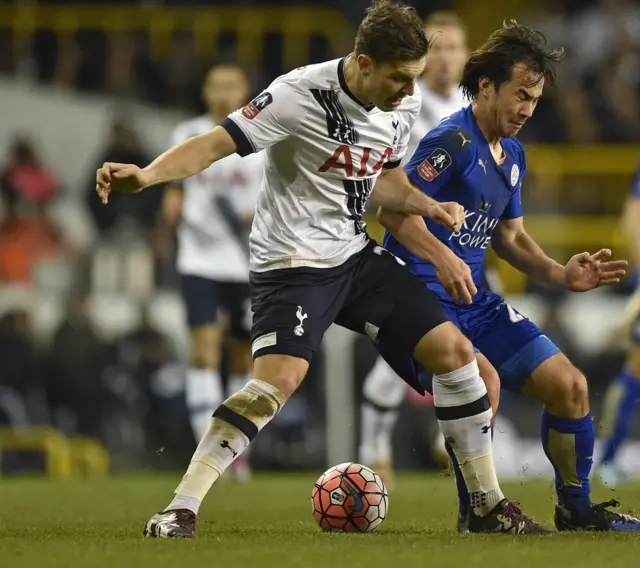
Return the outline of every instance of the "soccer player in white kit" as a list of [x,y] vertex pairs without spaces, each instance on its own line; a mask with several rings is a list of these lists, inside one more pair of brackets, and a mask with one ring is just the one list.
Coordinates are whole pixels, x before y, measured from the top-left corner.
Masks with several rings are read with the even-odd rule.
[[[442,11],[433,13],[425,22],[425,33],[430,42],[424,75],[417,81],[422,97],[419,115],[411,132],[409,146],[403,162],[410,159],[423,136],[442,120],[468,104],[459,85],[462,72],[468,55],[466,27],[455,13]],[[394,486],[392,439],[393,430],[398,418],[398,410],[405,397],[406,385],[380,355],[363,383],[363,402],[361,406],[361,434],[359,450],[359,459],[379,473],[389,488]],[[487,377],[482,374],[486,382]]]
[[[380,207],[428,217],[457,231],[462,225],[463,211],[457,203],[438,203],[412,186],[400,165],[419,111],[420,97],[414,83],[423,72],[428,43],[415,9],[383,0],[373,4],[358,29],[353,53],[343,58],[300,68],[276,79],[264,92],[208,133],[193,138],[169,150],[144,169],[131,164],[106,163],[96,173],[96,190],[106,203],[110,191],[137,192],[149,186],[189,177],[234,152],[244,155],[266,149],[266,168],[250,239],[253,379],[218,407],[170,504],[147,522],[143,534],[154,537],[193,538],[198,510],[211,486],[283,406],[301,382],[327,328],[334,322],[357,332],[392,342],[398,353],[414,357],[434,371],[434,398],[440,426],[445,436],[451,438],[473,500],[475,516],[470,531],[528,534],[547,530],[529,520],[503,496],[496,477],[489,431],[492,412],[471,344],[448,319],[435,296],[393,256],[369,239],[361,218],[367,197]],[[452,260],[448,249],[433,237],[433,260],[461,291],[475,293],[468,265]]]
[[[220,365],[224,330],[219,321],[220,311],[226,315],[228,338],[228,394],[236,393],[250,379],[251,359],[250,334],[251,323],[249,279],[248,237],[264,172],[263,153],[241,156],[234,154],[182,182],[173,182],[166,187],[163,202],[164,219],[171,225],[178,224],[177,269],[181,278],[181,289],[189,327],[191,344],[190,363],[186,379],[186,401],[194,436],[198,442],[206,432],[213,412],[225,398],[220,373]],[[208,110],[207,114],[182,122],[174,131],[171,145],[176,145],[190,138],[210,131],[233,111],[249,101],[250,87],[244,71],[236,65],[227,64],[214,66],[207,74],[203,87],[203,97]],[[237,479],[244,480],[251,474],[246,459],[242,456],[234,463],[232,471]]]

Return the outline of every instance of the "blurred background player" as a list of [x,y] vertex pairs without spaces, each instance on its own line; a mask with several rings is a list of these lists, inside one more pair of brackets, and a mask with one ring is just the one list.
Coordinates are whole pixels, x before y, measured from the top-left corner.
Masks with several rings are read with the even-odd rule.
[[[181,289],[188,321],[191,343],[190,360],[186,383],[186,400],[194,436],[198,442],[207,430],[213,412],[226,397],[222,387],[221,370],[223,346],[227,347],[227,389],[230,394],[241,389],[247,381],[251,366],[250,332],[251,324],[249,291],[248,234],[252,221],[258,192],[262,182],[264,166],[261,153],[242,157],[234,154],[181,183],[172,183],[164,190],[163,213],[166,223],[178,226],[177,268],[181,278]],[[210,131],[228,115],[249,101],[250,87],[244,71],[237,65],[226,64],[213,67],[207,74],[203,88],[203,97],[209,113],[180,124],[174,131],[172,145]],[[245,455],[234,463],[233,473],[240,479],[246,479],[250,473]],[[220,312],[225,312],[225,325],[219,319]]]
[[622,216],[623,231],[626,237],[631,260],[634,264],[636,292],[631,298],[624,317],[622,329],[631,342],[622,371],[608,388],[605,398],[603,419],[604,441],[603,453],[598,471],[601,481],[611,487],[624,480],[616,463],[617,452],[629,433],[636,411],[637,404],[640,399],[640,287],[638,283],[640,268],[640,169],[634,178],[630,194],[625,203]]
[[[440,11],[432,14],[425,22],[425,32],[430,42],[430,48],[427,55],[425,73],[417,82],[422,98],[420,113],[411,133],[410,144],[404,161],[411,158],[421,138],[444,118],[461,109],[467,103],[459,83],[467,56],[467,34],[464,24],[454,12]],[[393,487],[394,477],[392,442],[392,433],[398,418],[399,408],[406,395],[406,385],[389,366],[382,357],[378,357],[373,367],[365,379],[363,387],[363,402],[361,406],[361,437],[358,457],[362,463],[368,464],[383,477],[388,487]]]

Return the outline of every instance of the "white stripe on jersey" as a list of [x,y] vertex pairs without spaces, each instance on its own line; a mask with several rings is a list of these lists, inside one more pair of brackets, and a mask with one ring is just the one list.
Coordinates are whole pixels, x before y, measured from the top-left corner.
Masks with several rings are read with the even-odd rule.
[[[178,231],[177,269],[180,274],[194,275],[221,281],[248,282],[249,266],[245,243],[240,242],[227,221],[218,200],[227,198],[231,209],[239,217],[253,214],[264,173],[264,154],[260,153],[242,158],[236,154],[227,157],[215,163],[209,168],[183,182],[184,194],[182,217]],[[209,116],[202,116],[181,123],[173,133],[172,146],[192,137],[209,131],[215,126]]]
[[420,95],[418,90],[393,112],[384,112],[374,106],[363,106],[349,90],[344,77],[344,58],[300,68],[280,77],[247,106],[233,113],[223,124],[235,140],[241,155],[267,148],[267,159],[263,189],[260,193],[250,240],[252,270],[257,272],[294,267],[333,267],[339,265],[366,246],[367,238],[361,218],[366,201],[385,163],[398,163],[406,151],[410,132],[420,109]]
[[452,91],[448,97],[444,97],[429,88],[422,78],[418,82],[422,97],[422,102],[418,118],[412,130],[409,145],[404,162],[408,162],[417,148],[420,141],[424,136],[445,118],[458,111],[468,104],[461,88],[457,88]]

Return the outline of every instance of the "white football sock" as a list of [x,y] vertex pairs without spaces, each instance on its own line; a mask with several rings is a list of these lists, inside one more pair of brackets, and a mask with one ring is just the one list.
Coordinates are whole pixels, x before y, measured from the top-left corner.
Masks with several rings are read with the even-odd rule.
[[471,499],[471,504],[476,514],[486,516],[504,497],[498,483],[493,459],[491,435],[491,423],[492,413],[485,386],[480,376],[477,361],[473,362],[453,372],[433,377],[433,395],[436,408],[436,414],[442,433],[451,446],[460,465]]
[[384,409],[375,406],[365,401],[361,406],[361,442],[359,448],[359,460],[364,464],[371,465],[375,463],[390,463],[393,457],[392,438],[393,430],[399,414],[396,409]]
[[[241,454],[264,426],[274,417],[286,401],[285,395],[272,385],[253,378],[244,388],[230,397],[215,410],[207,431],[200,442],[193,456],[190,464],[181,482],[175,491],[176,497],[165,510],[180,508],[197,508],[213,484],[229,466],[237,456]],[[191,505],[187,506],[188,500],[183,498],[192,498]]]
[[366,464],[381,462],[387,463],[392,461],[392,438],[393,430],[398,418],[398,408],[404,399],[406,391],[405,384],[385,361],[379,356],[365,380],[363,386],[363,395],[365,400],[361,407],[361,441],[359,451],[359,459]]
[[185,396],[192,429],[196,441],[199,441],[205,433],[209,425],[212,414],[224,398],[220,376],[218,371],[211,369],[189,368],[187,372],[185,388]]

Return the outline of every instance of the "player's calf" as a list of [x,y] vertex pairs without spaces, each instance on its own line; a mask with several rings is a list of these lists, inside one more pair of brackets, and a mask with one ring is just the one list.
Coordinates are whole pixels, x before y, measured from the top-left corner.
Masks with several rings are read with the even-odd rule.
[[589,412],[588,392],[586,379],[568,360],[562,353],[556,353],[538,366],[533,372],[524,389],[525,394],[532,394],[544,404],[541,425],[541,435],[543,448],[555,471],[555,484],[559,504],[569,510],[573,518],[583,518],[592,506],[590,499],[590,474],[593,462],[595,432],[591,414]]
[[558,502],[555,513],[555,525],[560,530],[625,531],[640,531],[640,519],[608,510],[618,502],[592,504],[590,497],[590,474],[593,462],[595,432],[592,417],[589,411],[586,379],[568,360],[565,356],[559,353],[548,359],[535,369],[527,386],[529,393],[533,391],[544,404],[541,432],[544,451],[554,468]]
[[186,375],[185,396],[190,422],[195,440],[199,441],[207,430],[212,412],[224,398],[221,379],[219,371],[219,355],[221,335],[220,327],[213,322],[192,327],[190,331],[192,346],[191,361]]
[[433,394],[436,414],[441,430],[453,452],[460,467],[469,496],[470,507],[468,528],[470,532],[495,532],[521,534],[548,532],[545,528],[529,520],[516,505],[505,499],[498,482],[493,459],[491,433],[491,422],[493,413],[485,384],[480,375],[479,369],[472,344],[450,323],[445,323],[431,330],[418,344],[414,355],[421,363],[432,367],[436,373],[433,378]]
[[406,385],[396,374],[383,358],[379,357],[365,379],[363,387],[363,402],[361,408],[361,438],[359,453],[361,462],[370,466],[382,477],[388,489],[392,489],[395,484],[394,479],[392,437],[393,430],[397,421],[399,408],[405,396]]
[[[476,518],[489,517],[499,504],[503,502],[504,496],[499,486],[493,461],[491,438],[491,423],[492,411],[485,385],[481,378],[472,345],[450,322],[438,326],[421,339],[415,350],[416,359],[434,370],[433,383],[433,393],[436,415],[443,435],[455,454],[469,492],[471,509]],[[489,528],[478,522],[479,530],[493,530],[493,525]]]
[[[245,337],[246,330],[242,329],[237,321],[234,325],[234,318],[232,317],[229,342],[229,375],[227,383],[227,392],[229,397],[242,389],[251,379],[252,358],[251,349],[251,344]],[[241,482],[245,482],[250,480],[252,476],[251,466],[249,460],[250,449],[249,448],[233,462],[229,472],[233,480]]]
[[630,430],[635,416],[640,398],[640,346],[634,344],[628,354],[624,367],[609,387],[605,396],[604,407],[604,412],[601,424],[604,448],[598,473],[602,482],[611,487],[623,482],[625,477],[616,465],[616,457]]
[[546,411],[556,417],[567,419],[581,419],[589,413],[589,396],[586,378],[562,353],[557,353],[540,364],[533,372],[530,379],[524,384],[523,394],[537,399],[544,404]]
[[468,489],[472,508],[480,515],[488,515],[504,497],[498,483],[494,467],[491,443],[491,421],[492,413],[485,385],[481,378],[472,345],[452,324],[447,323],[439,326],[427,334],[416,347],[416,359],[434,369],[433,394],[437,419],[444,437],[455,453]]
[[[255,378],[250,381],[239,391],[225,400],[214,412],[208,430],[197,447],[187,471],[175,492],[175,497],[164,512],[154,516],[147,525],[149,536],[175,537],[189,531],[187,524],[193,522],[203,499],[213,484],[220,476],[249,445],[257,435],[278,412],[303,379],[308,367],[308,362],[293,357],[274,355],[268,355],[257,359],[254,372]],[[170,515],[179,511],[190,511],[194,515]],[[161,528],[154,529],[154,524]]]

